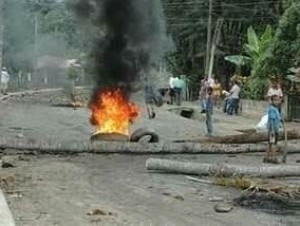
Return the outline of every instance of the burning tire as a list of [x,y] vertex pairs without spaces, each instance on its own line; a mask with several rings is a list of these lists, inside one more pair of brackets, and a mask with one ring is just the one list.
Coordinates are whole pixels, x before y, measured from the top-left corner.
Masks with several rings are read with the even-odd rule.
[[121,142],[128,142],[129,138],[128,136],[123,134],[117,133],[95,133],[97,134],[93,134],[90,139],[92,141],[90,142],[100,141],[104,141]]
[[150,131],[144,128],[140,128],[133,132],[130,138],[130,142],[139,142],[143,139],[142,138],[150,137],[148,139],[148,143],[155,143],[159,142],[159,137],[154,131]]

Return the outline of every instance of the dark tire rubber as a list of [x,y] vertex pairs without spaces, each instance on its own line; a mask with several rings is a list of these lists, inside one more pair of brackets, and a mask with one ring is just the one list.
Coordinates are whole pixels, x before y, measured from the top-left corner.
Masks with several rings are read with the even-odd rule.
[[133,132],[130,138],[130,142],[139,142],[141,139],[142,138],[146,136],[150,136],[151,137],[149,141],[149,143],[155,143],[159,142],[159,137],[155,132],[147,130],[146,128],[140,128]]

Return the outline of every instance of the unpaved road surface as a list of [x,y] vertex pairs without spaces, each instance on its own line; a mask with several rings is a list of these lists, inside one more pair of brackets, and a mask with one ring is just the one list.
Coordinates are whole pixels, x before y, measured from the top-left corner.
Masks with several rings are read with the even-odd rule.
[[[230,226],[275,225],[299,225],[300,221],[299,215],[277,215],[235,207],[231,213],[216,213],[213,208],[216,203],[209,202],[209,198],[216,196],[224,198],[225,202],[230,201],[242,192],[238,190],[193,182],[188,180],[182,175],[174,175],[150,173],[145,170],[144,164],[148,156],[110,155],[80,155],[78,156],[25,156],[22,161],[18,161],[17,167],[9,172],[18,177],[17,188],[23,196],[8,195],[8,200],[18,225],[27,226],[46,226],[57,225],[61,226],[106,225],[183,225],[206,225],[217,226],[226,225]],[[198,155],[196,156],[160,156],[164,158],[183,159],[198,162],[224,162],[245,163],[261,161],[261,156],[252,155],[235,157],[229,156],[222,156]],[[107,213],[111,212],[111,215],[87,216],[88,210],[98,208]]]
[[[10,175],[15,178],[13,193],[5,194],[18,226],[49,226],[56,225],[60,226],[119,225],[174,225],[178,226],[195,225],[207,225],[211,226],[226,225],[232,226],[247,225],[300,225],[299,213],[284,215],[267,213],[261,210],[252,210],[236,207],[229,213],[216,213],[213,208],[216,203],[208,201],[210,197],[217,196],[224,198],[225,202],[230,202],[240,194],[239,190],[194,182],[188,180],[182,175],[159,174],[145,171],[145,163],[146,159],[153,156],[141,155],[95,155],[89,154],[57,156],[50,155],[24,156],[19,154],[15,168],[1,169],[0,174]],[[0,102],[0,133],[9,136],[66,141],[71,143],[80,140],[87,141],[94,129],[88,123],[89,111],[85,109],[60,108],[51,106],[54,101],[60,98],[53,97],[50,102],[48,96],[39,95]],[[146,119],[144,112],[131,128],[148,127],[155,129],[163,141],[198,138],[205,135],[204,116],[200,116],[198,121],[183,118],[169,111],[169,105],[157,110],[157,119],[153,120]],[[252,164],[261,164],[263,153],[252,155],[178,155],[156,156],[164,158],[198,162],[222,162]],[[220,135],[237,133],[236,129],[251,128],[259,121],[259,117],[253,118],[239,116],[229,117],[217,111],[214,115],[216,134]],[[102,211],[100,215],[89,216],[88,211],[98,209]],[[300,155],[293,155],[288,158],[293,163],[300,159]],[[300,182],[294,178],[294,182]]]

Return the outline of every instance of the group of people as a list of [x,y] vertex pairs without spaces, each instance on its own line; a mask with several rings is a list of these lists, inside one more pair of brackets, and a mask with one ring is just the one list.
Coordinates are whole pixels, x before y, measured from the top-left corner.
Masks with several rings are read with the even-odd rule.
[[169,97],[169,101],[167,102],[171,105],[175,104],[179,106],[181,105],[182,101],[183,89],[184,91],[185,86],[185,82],[182,75],[180,76],[174,76],[172,75],[169,80],[169,87],[166,89],[159,89],[158,92],[155,91],[152,84],[151,85],[147,79],[146,80],[146,84],[144,87],[144,93],[146,108],[147,114],[149,119],[152,119],[156,117],[156,114],[153,106],[161,106],[163,103],[163,99],[167,94]]
[[[223,90],[221,85],[218,79],[212,76],[206,76],[201,82],[201,86],[199,96],[202,110],[201,113],[206,113],[206,118],[207,136],[212,136],[213,132],[212,118],[214,106],[220,108],[223,96],[225,96],[225,104],[224,111],[229,115],[237,114],[241,96],[241,88],[239,82],[236,80],[233,81],[232,86],[229,92]],[[284,99],[282,89],[277,81],[272,79],[266,97],[270,103],[267,111],[268,115],[268,136],[269,144],[264,161],[270,163],[277,163],[276,152],[276,148],[280,125],[283,121],[281,114],[281,108]],[[147,84],[145,87],[145,100],[147,112],[149,119],[155,118],[156,114],[153,107],[154,105],[159,106],[163,105],[162,95],[156,94],[156,93],[151,85]],[[177,105],[181,105],[181,100],[182,90],[184,86],[184,82],[180,76],[174,77],[172,76],[169,81],[169,87],[166,93],[168,93],[170,98],[170,104],[176,103]],[[1,81],[3,81],[2,77],[6,79],[6,72],[2,73]]]
[[[225,106],[227,114],[232,115],[233,113],[237,113],[237,109],[239,104],[240,99],[240,95],[241,89],[238,81],[234,81],[232,86],[229,92],[222,92],[222,88],[217,79],[214,79],[211,77],[206,76],[201,82],[200,97],[202,112],[206,114],[207,136],[212,136],[213,131],[212,120],[213,108],[220,100],[222,93],[226,94],[225,95],[226,102]],[[269,103],[267,111],[268,117],[268,147],[263,162],[268,163],[278,163],[276,156],[277,147],[277,143],[279,132],[280,125],[284,123],[282,115],[282,106],[284,102],[284,98],[282,90],[279,83],[276,79],[271,79],[269,88],[266,97]]]
[[203,80],[201,81],[201,85],[199,95],[201,106],[201,113],[206,113],[207,136],[212,136],[213,129],[212,126],[212,122],[213,106],[220,108],[222,103],[222,97],[225,96],[225,102],[224,111],[229,115],[237,114],[239,106],[240,100],[241,89],[237,80],[232,82],[233,84],[229,92],[223,90],[222,86],[218,79],[213,75],[211,76],[205,76]]
[[225,98],[224,112],[228,114],[229,115],[233,115],[233,114],[237,115],[239,113],[241,94],[241,89],[240,84],[238,80],[234,80],[233,82],[232,80],[232,86],[229,92],[227,92],[225,91],[224,93],[226,97]]
[[1,71],[1,76],[0,81],[1,79],[0,83],[1,81],[1,94],[6,95],[7,93],[8,85],[10,78],[10,76],[8,72],[7,71],[6,67],[3,67]]

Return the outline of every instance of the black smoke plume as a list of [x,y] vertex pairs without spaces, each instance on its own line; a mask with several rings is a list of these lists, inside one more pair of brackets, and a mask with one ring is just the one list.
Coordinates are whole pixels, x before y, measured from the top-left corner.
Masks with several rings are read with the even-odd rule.
[[[95,41],[95,45],[91,53],[94,64],[94,70],[97,91],[103,89],[121,87],[129,94],[133,89],[133,84],[139,79],[142,74],[146,75],[150,68],[162,59],[168,45],[162,8],[160,0],[77,0],[74,6],[77,15],[86,21],[90,21],[95,26],[99,28],[99,35]],[[103,35],[100,34],[101,29]]]

